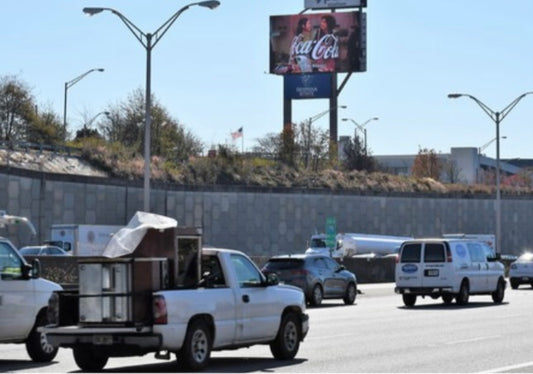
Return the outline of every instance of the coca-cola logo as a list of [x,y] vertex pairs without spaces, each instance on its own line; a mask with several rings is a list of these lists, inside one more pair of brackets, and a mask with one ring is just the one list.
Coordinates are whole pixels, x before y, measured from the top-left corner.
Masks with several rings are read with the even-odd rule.
[[291,51],[293,55],[310,55],[313,60],[326,59],[333,59],[339,57],[339,47],[337,38],[332,34],[326,34],[317,41],[313,40],[301,40],[300,38],[296,38],[291,45]]

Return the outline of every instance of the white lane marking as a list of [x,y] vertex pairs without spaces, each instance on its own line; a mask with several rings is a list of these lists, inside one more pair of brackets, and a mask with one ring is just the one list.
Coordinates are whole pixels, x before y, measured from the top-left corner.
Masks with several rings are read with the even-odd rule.
[[488,336],[478,337],[466,339],[458,340],[454,341],[450,341],[443,343],[446,345],[450,345],[468,343],[475,342],[492,339],[496,339],[501,337],[501,335],[491,335],[493,336]]
[[309,337],[309,334],[305,339],[306,341],[311,340],[315,340],[332,339],[336,339],[344,337],[352,337],[354,336],[353,332],[352,334],[338,334],[326,336],[323,336]]
[[531,366],[533,366],[533,361],[524,363],[497,368],[491,369],[484,371],[478,373],[496,373],[510,371],[519,369]]

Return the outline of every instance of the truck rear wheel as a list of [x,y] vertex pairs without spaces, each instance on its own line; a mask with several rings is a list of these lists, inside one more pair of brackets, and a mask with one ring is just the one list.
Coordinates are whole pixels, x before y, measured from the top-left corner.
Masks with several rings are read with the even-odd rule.
[[73,348],[73,353],[74,359],[77,365],[82,371],[95,372],[101,371],[105,366],[108,360],[108,356],[100,353],[89,347],[83,346],[78,346]]
[[38,327],[46,325],[47,321],[46,314],[42,314],[37,317],[37,320],[26,342],[26,349],[28,354],[33,361],[38,362],[49,362],[54,359],[58,351],[58,347],[55,347],[48,343],[47,339],[45,334],[37,331]]
[[404,294],[406,293],[402,294],[402,298],[405,306],[410,307],[414,306],[416,302],[416,298],[417,296],[413,294]]
[[299,326],[299,318],[293,313],[288,313],[283,318],[278,333],[274,341],[270,342],[270,349],[274,357],[279,360],[288,360],[294,358],[298,351],[301,338],[301,334]]
[[190,323],[188,328],[183,347],[176,354],[178,367],[181,369],[193,371],[198,371],[204,369],[207,365],[210,357],[211,347],[211,335],[208,327],[205,321],[198,319]]

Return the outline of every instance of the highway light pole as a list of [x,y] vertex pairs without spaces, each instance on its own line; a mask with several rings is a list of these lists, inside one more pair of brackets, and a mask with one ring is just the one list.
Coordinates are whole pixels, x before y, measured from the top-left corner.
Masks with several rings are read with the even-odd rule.
[[380,118],[376,117],[373,117],[361,124],[358,124],[354,119],[348,118],[343,118],[342,121],[351,121],[359,130],[363,132],[364,136],[364,148],[365,156],[368,156],[367,147],[367,132],[366,125],[370,122],[374,120],[378,120]]
[[150,212],[150,151],[151,141],[150,137],[151,125],[151,51],[180,15],[192,6],[196,5],[213,9],[220,5],[219,1],[214,0],[212,1],[204,1],[191,3],[183,7],[176,12],[153,33],[145,33],[141,30],[121,13],[111,8],[93,7],[89,7],[83,8],[83,12],[90,16],[100,13],[104,11],[109,11],[118,16],[121,20],[132,33],[145,49],[147,54],[146,61],[146,87],[145,110],[145,131],[144,154],[145,161],[144,174],[144,212]]
[[67,131],[67,95],[68,89],[92,72],[96,71],[101,72],[105,71],[104,70],[103,68],[93,68],[73,79],[69,81],[65,82],[64,89],[64,104],[63,123],[64,133],[65,139],[66,141]]
[[463,97],[468,97],[477,103],[488,116],[492,119],[496,126],[496,135],[495,139],[496,141],[496,205],[495,209],[496,213],[496,252],[501,254],[501,197],[500,174],[500,123],[518,103],[521,99],[530,94],[533,94],[533,91],[522,94],[515,99],[502,110],[500,111],[494,111],[478,99],[470,94],[458,93],[452,93],[448,94],[448,98],[453,99]]

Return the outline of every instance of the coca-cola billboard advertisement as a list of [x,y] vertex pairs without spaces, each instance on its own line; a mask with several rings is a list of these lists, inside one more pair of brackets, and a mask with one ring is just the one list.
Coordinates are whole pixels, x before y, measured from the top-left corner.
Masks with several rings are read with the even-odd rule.
[[270,16],[270,72],[274,74],[291,74],[333,72],[341,73],[366,71],[366,13],[359,11],[347,12],[321,13],[275,16]]

